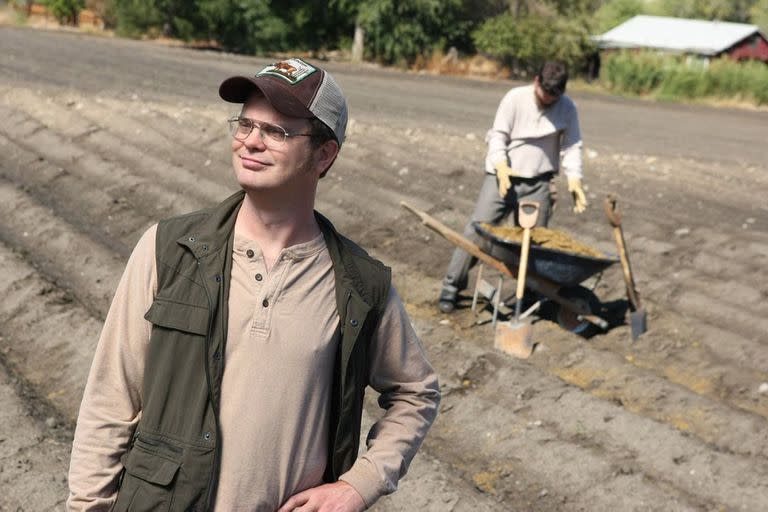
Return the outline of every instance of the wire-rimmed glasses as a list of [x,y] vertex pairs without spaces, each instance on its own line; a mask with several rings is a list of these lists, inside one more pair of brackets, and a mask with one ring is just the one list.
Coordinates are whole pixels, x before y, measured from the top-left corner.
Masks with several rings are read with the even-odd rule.
[[271,147],[279,146],[285,143],[286,139],[290,137],[307,136],[311,136],[313,133],[291,133],[281,126],[240,116],[233,116],[227,120],[230,128],[230,133],[232,137],[241,142],[245,141],[255,128],[257,129],[261,140]]

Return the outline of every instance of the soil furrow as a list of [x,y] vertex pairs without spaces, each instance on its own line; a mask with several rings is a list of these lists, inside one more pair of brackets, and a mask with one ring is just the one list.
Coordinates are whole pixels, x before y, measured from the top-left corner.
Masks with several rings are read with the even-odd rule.
[[32,261],[57,283],[68,289],[77,291],[77,296],[91,312],[101,317],[105,316],[122,271],[123,259],[60,219],[56,212],[43,206],[5,181],[0,180],[0,239],[8,245],[21,250],[26,258]]

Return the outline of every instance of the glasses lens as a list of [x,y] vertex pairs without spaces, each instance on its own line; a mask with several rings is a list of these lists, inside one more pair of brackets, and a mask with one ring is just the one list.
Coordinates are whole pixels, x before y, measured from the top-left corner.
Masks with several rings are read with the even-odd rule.
[[239,140],[243,140],[248,137],[251,132],[253,128],[253,125],[249,119],[243,118],[234,118],[229,120],[230,132],[233,137]]
[[271,145],[278,145],[284,143],[286,139],[286,131],[282,127],[268,123],[260,123],[260,134],[265,143],[269,143]]

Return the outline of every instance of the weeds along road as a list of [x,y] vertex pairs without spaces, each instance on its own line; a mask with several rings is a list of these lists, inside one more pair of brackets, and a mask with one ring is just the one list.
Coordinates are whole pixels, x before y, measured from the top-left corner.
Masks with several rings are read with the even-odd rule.
[[[576,94],[587,150],[585,175],[591,207],[582,217],[571,215],[561,182],[561,202],[552,223],[596,247],[616,252],[599,203],[608,191],[618,194],[638,285],[649,311],[650,331],[633,345],[624,324],[584,340],[543,319],[534,326],[540,349],[528,362],[513,360],[494,351],[490,326],[471,327],[472,315],[464,309],[448,319],[435,314],[434,299],[452,247],[426,230],[397,205],[404,199],[460,230],[474,205],[485,148],[482,138],[508,84],[433,77],[328,64],[349,97],[351,116],[348,139],[336,165],[321,183],[318,206],[344,231],[394,268],[395,280],[444,386],[441,414],[399,492],[376,505],[378,511],[639,510],[768,510],[768,396],[758,391],[768,379],[768,282],[764,277],[768,256],[768,150],[765,145],[767,114],[648,103]],[[99,329],[128,254],[141,233],[157,219],[216,203],[234,189],[224,120],[233,110],[217,98],[218,83],[230,74],[254,72],[265,60],[160,47],[144,43],[0,27],[0,399],[0,488],[0,510],[54,510],[62,506],[70,434]],[[608,313],[621,310],[625,292],[619,268],[610,268],[593,287]],[[371,396],[365,421],[374,421],[378,410]]]

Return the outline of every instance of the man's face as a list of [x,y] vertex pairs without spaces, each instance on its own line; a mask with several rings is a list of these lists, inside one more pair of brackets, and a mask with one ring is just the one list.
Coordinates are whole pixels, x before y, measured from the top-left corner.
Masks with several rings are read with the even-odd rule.
[[[278,144],[261,139],[258,128],[254,127],[251,133],[242,141],[232,138],[233,165],[238,183],[246,190],[263,190],[309,186],[318,180],[322,168],[318,169],[318,161],[310,144],[309,136],[287,137],[284,143]],[[310,122],[306,119],[289,117],[280,113],[261,95],[253,95],[244,106],[240,116],[256,121],[266,122],[283,127],[289,133],[309,133],[311,129]]]
[[560,99],[561,95],[555,95],[547,93],[542,87],[539,80],[538,75],[534,80],[534,89],[537,102],[541,108],[545,108],[550,106],[556,103]]

